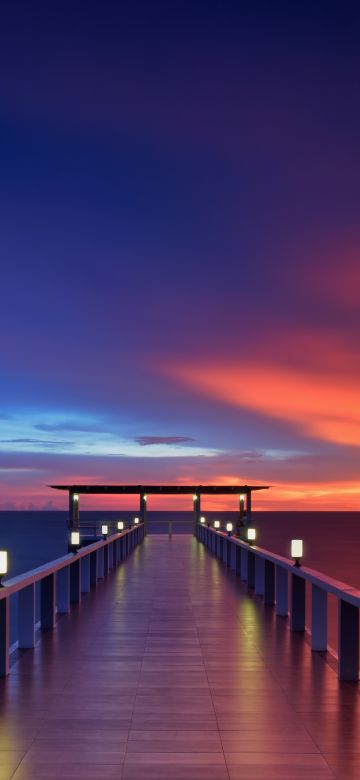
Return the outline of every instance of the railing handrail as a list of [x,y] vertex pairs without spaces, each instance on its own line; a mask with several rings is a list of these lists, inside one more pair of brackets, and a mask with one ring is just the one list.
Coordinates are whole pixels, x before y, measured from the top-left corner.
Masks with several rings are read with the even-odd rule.
[[293,560],[269,551],[254,544],[250,545],[246,542],[231,535],[229,536],[226,532],[208,527],[210,532],[226,539],[231,539],[232,543],[251,552],[252,551],[260,557],[284,568],[303,579],[325,590],[329,593],[357,607],[360,607],[360,590],[348,584],[324,574],[318,571],[303,565],[295,567]]
[[139,524],[123,531],[108,535],[106,539],[102,539],[98,541],[78,549],[76,553],[71,552],[35,568],[7,580],[3,581],[3,586],[0,590],[0,600],[8,597],[28,586],[40,581],[45,577],[56,572],[69,565],[73,562],[88,555],[92,552],[102,548],[139,528],[144,523]]

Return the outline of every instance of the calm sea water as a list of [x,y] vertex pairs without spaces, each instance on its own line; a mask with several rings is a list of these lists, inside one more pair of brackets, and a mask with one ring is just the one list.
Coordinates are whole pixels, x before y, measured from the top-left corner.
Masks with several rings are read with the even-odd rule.
[[[333,577],[360,588],[360,512],[253,512],[253,524],[257,529],[257,540],[259,545],[288,557],[291,538],[302,538],[304,542],[304,562],[310,566]],[[7,512],[0,512],[0,548],[9,550],[9,576],[14,576],[62,555],[67,552],[67,512]],[[167,533],[169,521],[173,523],[173,533],[191,533],[192,514],[184,512],[149,512],[149,533]],[[86,523],[90,532],[104,520],[115,524],[118,519],[132,520],[134,512],[81,512],[82,523]],[[336,648],[336,601],[329,597],[329,638],[331,646]],[[208,512],[205,516],[212,521],[217,518],[224,522],[235,519],[237,514]],[[12,640],[16,640],[16,627],[13,619]]]

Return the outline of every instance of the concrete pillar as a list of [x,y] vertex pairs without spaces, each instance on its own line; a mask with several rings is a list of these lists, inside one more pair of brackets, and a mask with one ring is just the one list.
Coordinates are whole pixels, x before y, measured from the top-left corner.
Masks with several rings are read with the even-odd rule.
[[311,615],[311,646],[312,650],[321,651],[327,651],[327,592],[314,584],[312,584]]
[[338,675],[340,680],[358,682],[359,676],[359,608],[339,598],[338,629]]
[[75,530],[79,529],[79,495],[76,491],[70,490],[69,493],[69,526],[70,530]]
[[18,595],[18,644],[19,648],[33,648],[35,645],[35,585],[31,584],[20,591]]

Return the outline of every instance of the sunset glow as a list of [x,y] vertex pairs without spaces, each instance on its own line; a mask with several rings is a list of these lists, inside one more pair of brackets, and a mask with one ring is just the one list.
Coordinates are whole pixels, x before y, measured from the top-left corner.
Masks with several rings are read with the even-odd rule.
[[[358,37],[348,9],[342,25],[327,7],[327,24],[315,5],[309,18],[303,5],[284,7],[210,3],[205,14],[198,3],[161,4],[161,14],[149,3],[142,4],[139,27],[136,6],[109,4],[100,23],[96,6],[71,5],[71,20],[46,3],[37,17],[25,3],[20,27],[16,6],[9,5],[0,29],[3,72],[0,151],[2,195],[0,318],[0,508],[66,508],[66,499],[47,488],[51,483],[94,482],[204,484],[223,480],[271,485],[271,491],[254,499],[254,508],[360,508],[360,474],[360,286],[359,167]],[[228,500],[212,505],[224,509]]]

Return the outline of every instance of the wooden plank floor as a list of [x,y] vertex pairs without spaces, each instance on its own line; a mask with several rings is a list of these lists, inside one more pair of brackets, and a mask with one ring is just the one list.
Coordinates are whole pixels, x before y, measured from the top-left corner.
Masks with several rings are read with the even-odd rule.
[[272,608],[264,608],[260,600],[248,595],[245,586],[191,537],[148,537],[124,564],[84,600],[82,606],[59,620],[56,630],[45,634],[34,651],[28,651],[11,669],[10,677],[0,683],[0,780],[26,780],[62,778],[161,780],[285,779],[360,778],[360,700],[356,684],[339,684],[334,670],[298,636],[291,635],[284,619],[275,619]]

